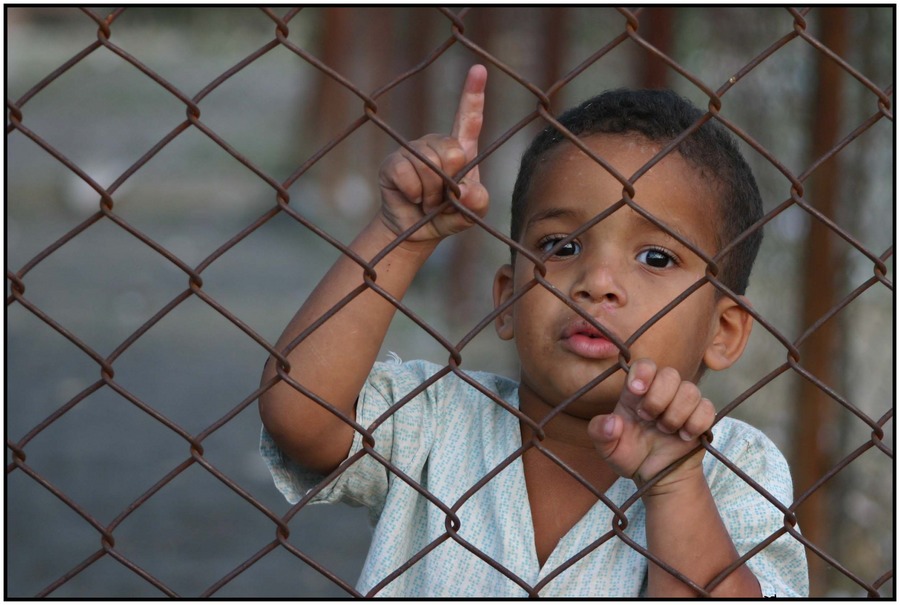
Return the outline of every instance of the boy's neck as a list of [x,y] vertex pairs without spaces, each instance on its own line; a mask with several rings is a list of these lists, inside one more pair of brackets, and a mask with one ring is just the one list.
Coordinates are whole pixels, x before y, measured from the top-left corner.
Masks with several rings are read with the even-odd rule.
[[[619,477],[598,454],[587,432],[588,420],[562,412],[557,414],[543,426],[544,439],[538,441],[540,448],[532,447],[523,454],[523,461],[536,538],[539,559],[542,565],[558,541],[596,502],[595,493],[605,493]],[[554,409],[529,392],[528,388],[520,385],[520,410],[536,424],[542,422]],[[534,432],[526,422],[520,422],[523,445],[533,440]],[[594,493],[580,485],[582,480],[593,487]],[[578,474],[579,480],[570,475],[570,470]],[[565,469],[556,462],[561,461],[569,470]]]
[[[542,446],[558,455],[566,453],[573,455],[589,453],[595,457],[595,446],[588,435],[587,429],[590,419],[580,418],[567,413],[563,410],[555,415],[543,427],[545,438],[540,442]],[[526,385],[519,383],[519,407],[521,412],[536,424],[540,424],[553,412],[555,408],[542,400]],[[531,439],[534,434],[530,426],[522,422],[522,433],[523,443]]]

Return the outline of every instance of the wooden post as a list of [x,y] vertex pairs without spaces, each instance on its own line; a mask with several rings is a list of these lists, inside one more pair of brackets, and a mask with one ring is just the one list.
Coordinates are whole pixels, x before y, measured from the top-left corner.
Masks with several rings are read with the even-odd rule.
[[541,9],[540,13],[541,25],[541,38],[544,47],[542,55],[542,62],[543,74],[539,85],[545,89],[551,86],[561,77],[564,67],[564,55],[570,34],[567,29],[569,8],[561,6],[554,6]]
[[[832,467],[837,436],[834,425],[838,403],[809,381],[801,377],[795,408],[795,449],[792,461],[796,494],[802,494]],[[838,301],[843,271],[843,260],[834,247],[838,237],[819,221],[812,219],[802,268],[803,288],[802,325],[804,329],[817,321]],[[839,140],[843,68],[820,52],[816,70],[816,86],[812,95],[813,119],[811,123],[811,161],[821,158]],[[827,385],[836,387],[839,341],[838,319],[832,318],[809,337],[800,349],[800,365]],[[830,485],[826,483],[798,508],[798,517],[803,534],[819,547],[828,550],[832,533],[829,500]],[[817,168],[805,191],[805,199],[826,216],[834,218],[841,179],[841,165],[836,157]],[[840,7],[820,8],[821,24],[820,41],[839,56],[845,53],[848,10]],[[809,558],[810,570],[811,596],[824,596],[827,589],[825,562],[812,554]]]
[[[674,9],[670,7],[652,7],[644,10],[640,15],[640,27],[639,32],[645,40],[661,52],[669,56],[673,49],[673,29]],[[656,89],[669,87],[669,74],[671,70],[664,61],[648,51],[643,51],[640,87]]]
[[[307,116],[307,122],[317,135],[316,140],[322,144],[337,135],[350,120],[349,107],[349,93],[341,85],[331,78],[317,72],[315,100],[311,107],[316,114]],[[346,76],[350,67],[349,61],[353,56],[353,11],[357,9],[338,7],[327,7],[323,9],[323,25],[320,43],[320,57],[325,64]],[[349,163],[346,145],[338,145],[329,155],[322,168],[321,187],[323,198],[330,207],[334,208],[336,204],[335,195],[340,181]]]

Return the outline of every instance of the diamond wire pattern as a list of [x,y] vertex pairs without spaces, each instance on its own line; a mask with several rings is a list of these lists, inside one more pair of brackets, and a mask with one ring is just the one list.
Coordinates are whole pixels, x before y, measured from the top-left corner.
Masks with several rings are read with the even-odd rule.
[[[96,38],[16,100],[7,100],[7,134],[18,133],[29,139],[99,195],[99,209],[20,267],[7,269],[8,305],[21,307],[80,349],[99,369],[99,377],[22,436],[6,438],[10,458],[6,474],[22,473],[77,513],[100,536],[100,548],[36,594],[49,597],[64,584],[106,556],[113,559],[167,596],[180,596],[151,570],[142,568],[116,547],[116,530],[131,515],[190,467],[200,467],[272,522],[276,537],[207,589],[202,596],[211,596],[278,548],[286,550],[350,595],[360,596],[353,586],[288,541],[291,519],[335,477],[362,456],[373,457],[446,515],[446,532],[371,591],[373,595],[446,540],[454,540],[533,596],[572,564],[608,539],[622,540],[705,595],[730,572],[782,534],[789,534],[872,596],[893,577],[892,570],[853,571],[797,531],[796,508],[821,486],[870,449],[893,460],[893,451],[885,439],[885,425],[893,421],[893,408],[875,420],[804,368],[799,347],[818,328],[871,288],[892,288],[888,266],[894,250],[872,251],[804,198],[804,184],[815,170],[879,122],[892,120],[892,86],[882,89],[820,42],[807,27],[808,10],[786,9],[791,24],[780,38],[718,86],[707,83],[648,42],[641,32],[641,11],[619,9],[623,31],[544,91],[468,36],[469,9],[434,8],[445,21],[445,36],[412,67],[370,93],[291,39],[291,27],[303,18],[301,9],[259,9],[271,23],[272,38],[192,95],[181,90],[114,41],[114,31],[126,8],[103,13],[83,7],[80,12],[96,26]],[[379,99],[406,80],[427,70],[451,48],[465,47],[473,58],[502,72],[534,97],[535,107],[513,126],[487,144],[471,165],[482,162],[519,132],[537,123],[557,124],[549,98],[620,46],[640,46],[694,86],[708,101],[707,120],[718,120],[783,175],[790,182],[790,197],[764,217],[757,229],[791,208],[799,208],[871,261],[873,273],[795,341],[747,306],[755,321],[785,348],[786,361],[730,402],[719,413],[723,417],[784,372],[793,372],[814,384],[871,429],[869,440],[859,445],[792,503],[779,502],[703,439],[703,447],[784,512],[785,526],[735,563],[708,586],[697,586],[625,536],[626,510],[637,501],[646,485],[619,509],[542,446],[544,422],[537,425],[461,372],[462,349],[502,311],[491,312],[455,345],[411,309],[380,288],[374,267],[380,257],[367,264],[291,204],[291,189],[315,164],[360,128],[374,126],[416,155],[406,139],[379,114]],[[342,415],[363,437],[364,447],[282,517],[214,465],[205,454],[204,441],[253,404],[260,394],[282,380],[339,415],[329,404],[290,378],[286,355],[204,289],[203,272],[251,234],[276,217],[288,217],[361,265],[366,282],[296,339],[291,348],[367,287],[378,293],[445,348],[449,363],[439,372],[393,407],[372,426],[365,427]],[[614,525],[578,556],[553,572],[533,587],[458,535],[461,522],[455,513],[483,486],[531,447],[548,455],[614,511]],[[259,346],[261,357],[269,355],[277,359],[278,375],[255,390],[200,433],[192,434],[116,381],[116,360],[163,319],[191,297],[203,302]],[[187,131],[199,132],[270,187],[275,204],[193,267],[117,212],[116,195],[120,188],[173,141]],[[112,52],[184,105],[185,117],[106,188],[93,176],[29,126],[28,104],[55,80],[91,55]],[[30,273],[74,238],[90,237],[89,228],[102,220],[113,224],[143,244],[183,273],[185,288],[105,357],[28,297],[27,287]],[[112,391],[182,439],[188,456],[139,496],[109,524],[104,524],[28,462],[30,447],[35,437],[103,388]],[[266,172],[203,121],[203,101],[219,87],[275,49],[292,53],[358,98],[359,116],[283,180]],[[374,449],[373,429],[431,383],[452,372],[529,425],[535,436],[455,502],[443,502],[382,458]],[[834,148],[799,174],[792,171],[746,131],[720,113],[731,89],[761,64],[788,45],[805,44],[835,61],[869,92],[870,113]],[[536,262],[534,279],[515,295],[514,301],[532,287],[545,287],[590,322],[594,321],[544,279],[543,263],[487,222],[472,215],[479,229]],[[740,240],[708,259],[707,276],[672,302],[645,326],[644,330],[707,281],[728,296],[735,296],[717,279],[718,261]],[[619,365],[584,386],[583,393],[629,362],[628,347],[640,334],[616,343],[621,352]],[[629,180],[620,177],[625,195],[622,202],[659,225],[657,219],[632,202],[633,188]],[[442,175],[451,195],[432,215],[454,203],[459,190],[452,175]],[[415,225],[398,237],[395,246],[416,229]],[[690,133],[686,132],[663,151],[668,152]],[[591,154],[576,137],[564,133],[576,145]]]

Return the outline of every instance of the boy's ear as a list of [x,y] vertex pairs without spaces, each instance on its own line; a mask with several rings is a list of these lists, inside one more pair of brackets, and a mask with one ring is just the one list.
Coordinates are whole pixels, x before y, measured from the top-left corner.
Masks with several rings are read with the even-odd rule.
[[[706,367],[713,370],[722,370],[731,366],[740,358],[747,344],[752,328],[753,318],[746,308],[728,296],[723,296],[716,304],[712,337],[708,345],[703,359]],[[742,304],[750,307],[749,301],[744,297],[739,297]]]
[[[493,300],[495,309],[507,301],[513,295],[513,267],[509,264],[505,264],[499,268],[495,275],[493,287]],[[512,307],[509,307],[494,319],[496,333],[503,340],[511,340],[514,336],[512,312]]]

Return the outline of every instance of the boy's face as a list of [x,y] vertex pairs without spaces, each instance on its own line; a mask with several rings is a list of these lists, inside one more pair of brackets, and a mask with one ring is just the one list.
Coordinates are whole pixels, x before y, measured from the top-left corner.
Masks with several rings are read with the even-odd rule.
[[[689,248],[626,205],[586,230],[547,259],[545,279],[623,343],[644,326],[653,316],[705,276],[706,263]],[[539,284],[523,295],[496,321],[500,338],[515,339],[521,366],[521,389],[554,407],[618,361],[620,350],[565,303]],[[623,198],[623,186],[603,168],[569,142],[563,142],[548,152],[534,174],[527,197],[520,244],[541,258],[552,246]],[[634,202],[710,257],[714,255],[718,214],[712,187],[679,155],[673,152],[636,180]],[[698,380],[704,357],[718,325],[715,289],[706,283],[651,326],[630,345],[631,360],[650,357],[659,367],[673,366],[685,380]],[[661,149],[639,136],[599,134],[584,139],[587,146],[628,179]],[[584,418],[611,411],[622,391],[624,375],[620,370],[567,408],[567,413]],[[501,268],[495,281],[495,305],[501,304],[535,277],[535,265],[520,252],[513,267]]]

